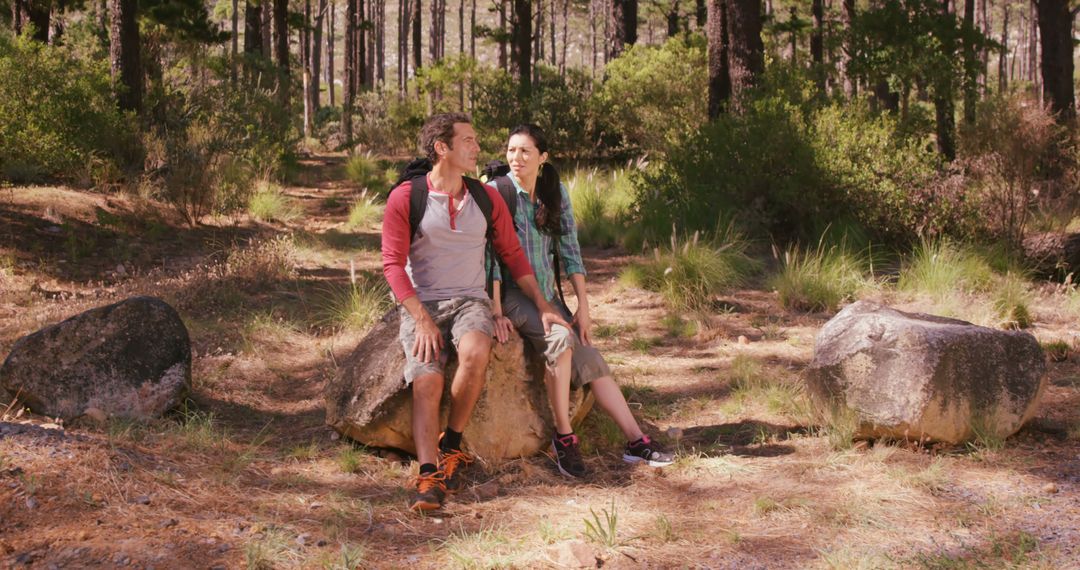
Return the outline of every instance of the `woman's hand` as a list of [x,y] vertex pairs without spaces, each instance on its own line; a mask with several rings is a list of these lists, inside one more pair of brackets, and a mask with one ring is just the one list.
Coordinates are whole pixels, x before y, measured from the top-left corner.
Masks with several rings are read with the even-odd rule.
[[582,343],[587,346],[591,346],[591,328],[592,324],[588,306],[583,304],[578,308],[574,318],[574,325],[578,328],[580,338]]
[[495,316],[495,336],[499,343],[506,343],[509,339],[510,333],[513,328],[513,324],[508,318],[500,314]]

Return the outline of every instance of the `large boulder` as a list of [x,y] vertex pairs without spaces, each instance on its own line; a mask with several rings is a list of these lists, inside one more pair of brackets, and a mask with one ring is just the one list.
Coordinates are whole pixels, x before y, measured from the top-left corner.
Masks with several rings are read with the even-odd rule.
[[[412,436],[412,392],[405,387],[403,374],[405,358],[398,336],[399,320],[397,312],[393,311],[364,338],[353,352],[341,365],[335,378],[328,382],[325,390],[327,423],[343,435],[368,446],[394,448],[415,454]],[[523,341],[515,332],[506,344],[495,343],[487,371],[485,387],[464,433],[463,441],[467,450],[486,460],[498,460],[533,455],[549,444],[553,428],[543,377],[544,365],[542,358],[525,349]],[[572,422],[578,424],[592,406],[592,395],[586,390],[576,389],[570,394]],[[446,426],[450,397],[450,386],[457,363],[452,360],[448,367],[439,425]]]
[[140,419],[157,417],[180,403],[190,387],[191,367],[191,347],[187,330],[176,311],[162,300],[151,297],[135,297],[115,304],[93,309],[19,339],[0,369],[0,386],[16,396],[35,413],[70,420],[85,414],[92,417],[113,416]]
[[975,429],[1003,438],[1015,433],[1034,413],[1045,386],[1045,357],[1036,339],[1028,333],[990,329],[959,320],[899,311],[871,302],[859,301],[839,312],[817,335],[813,361],[805,373],[810,398],[821,413],[853,412],[859,426],[855,437],[909,439],[957,444],[972,439]]
[[1073,283],[1080,279],[1080,275],[1077,274],[1080,269],[1080,233],[1048,232],[1041,232],[1026,236],[1021,243],[1026,260],[1034,273],[1042,277],[1058,279],[1064,279],[1072,274]]

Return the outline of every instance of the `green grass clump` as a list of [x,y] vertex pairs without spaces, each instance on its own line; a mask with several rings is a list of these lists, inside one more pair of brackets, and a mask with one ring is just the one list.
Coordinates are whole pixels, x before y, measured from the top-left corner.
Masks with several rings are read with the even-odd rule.
[[665,250],[655,249],[652,259],[629,267],[620,276],[622,283],[661,293],[667,306],[673,311],[707,311],[711,308],[714,296],[741,283],[760,266],[746,254],[747,242],[729,230],[714,240],[704,240],[698,232],[682,243],[673,235],[670,248]]
[[565,183],[573,208],[579,241],[583,244],[610,247],[620,242],[626,231],[626,216],[633,199],[632,187],[627,184],[628,177],[626,171],[621,169],[604,176],[596,169],[585,171],[574,171]]
[[675,338],[691,338],[698,334],[700,325],[697,321],[685,319],[678,315],[674,314],[668,314],[661,321],[666,330],[668,335]]
[[323,293],[320,303],[321,323],[340,328],[362,329],[375,322],[393,306],[388,285],[383,279],[372,276],[367,276],[343,287],[331,287]]
[[610,509],[604,508],[599,515],[590,507],[591,519],[584,519],[585,527],[583,535],[591,541],[608,548],[614,548],[620,544],[618,536],[618,512],[613,498],[610,505]]
[[248,200],[248,213],[255,219],[261,221],[272,221],[287,222],[299,218],[302,214],[300,207],[291,199],[283,194],[281,187],[269,182],[263,181],[257,184],[256,190]]
[[296,554],[291,547],[289,539],[283,531],[276,529],[267,529],[250,542],[245,545],[244,552],[246,567],[250,570],[271,570],[288,566],[295,560]]
[[350,208],[348,218],[345,225],[347,229],[354,230],[368,226],[382,218],[383,206],[379,202],[374,195],[370,195],[366,189],[357,200],[353,202]]
[[834,312],[842,302],[854,299],[859,292],[871,286],[873,281],[866,276],[867,261],[864,257],[839,246],[826,247],[820,243],[816,249],[802,250],[796,247],[784,253],[782,270],[770,280],[770,286],[779,293],[781,304],[791,310],[811,312]]
[[1002,326],[1006,328],[1024,329],[1030,327],[1033,323],[1033,318],[1029,308],[1030,296],[1026,282],[1022,277],[1010,272],[1000,281],[993,294],[992,303],[997,314],[1002,320]]
[[971,248],[945,241],[930,242],[924,241],[916,249],[902,269],[898,284],[900,290],[929,296],[939,300],[945,299],[956,293],[975,293],[987,290],[993,283],[993,270],[989,263]]
[[345,165],[345,173],[348,180],[361,188],[373,191],[388,190],[387,177],[385,170],[370,152],[363,154],[350,156]]
[[1060,339],[1058,340],[1050,341],[1041,343],[1041,347],[1051,361],[1056,362],[1061,362],[1067,360],[1071,351],[1071,346],[1066,342]]
[[809,424],[812,419],[811,406],[800,385],[794,382],[770,373],[762,366],[760,362],[749,356],[741,354],[733,358],[729,371],[729,379],[732,391],[732,400],[738,407],[751,402],[766,409],[771,413],[778,414],[789,418],[802,425]]
[[341,449],[337,457],[337,463],[341,471],[345,473],[354,474],[359,473],[363,464],[363,455],[361,451],[350,445]]

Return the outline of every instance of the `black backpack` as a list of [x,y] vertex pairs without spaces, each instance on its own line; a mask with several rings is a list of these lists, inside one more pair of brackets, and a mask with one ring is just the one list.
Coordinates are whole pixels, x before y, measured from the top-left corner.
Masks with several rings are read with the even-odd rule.
[[[410,183],[411,189],[409,212],[410,234],[410,242],[415,239],[421,222],[426,212],[428,195],[429,195],[426,176],[434,167],[428,158],[417,158],[408,163],[401,172],[397,181],[391,186],[391,191],[407,181]],[[493,259],[497,259],[492,242],[494,233],[492,218],[494,206],[482,182],[473,178],[463,177],[466,190],[473,198],[482,212],[487,223],[486,239],[487,254]],[[494,263],[491,271],[487,272],[487,290],[490,296],[493,289],[493,279]]]
[[[482,171],[482,174],[488,183],[495,185],[507,206],[515,225],[515,230],[519,229],[516,222],[517,194],[513,181],[509,177],[510,169],[508,164],[496,160],[488,163]],[[553,266],[556,286],[560,301],[566,306],[561,281],[559,242],[553,238],[550,251],[553,261]]]

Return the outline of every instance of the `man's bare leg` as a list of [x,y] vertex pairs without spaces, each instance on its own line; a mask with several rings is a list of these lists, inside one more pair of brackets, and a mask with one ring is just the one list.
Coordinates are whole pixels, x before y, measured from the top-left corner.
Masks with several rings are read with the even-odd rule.
[[413,437],[418,460],[421,465],[427,463],[438,464],[437,443],[439,431],[439,410],[444,381],[442,374],[433,373],[421,376],[415,379],[412,384],[413,396],[413,410],[412,423]]
[[483,389],[492,343],[491,336],[476,330],[465,334],[457,344],[458,366],[451,387],[451,407],[449,416],[448,427],[457,432],[463,432]]

